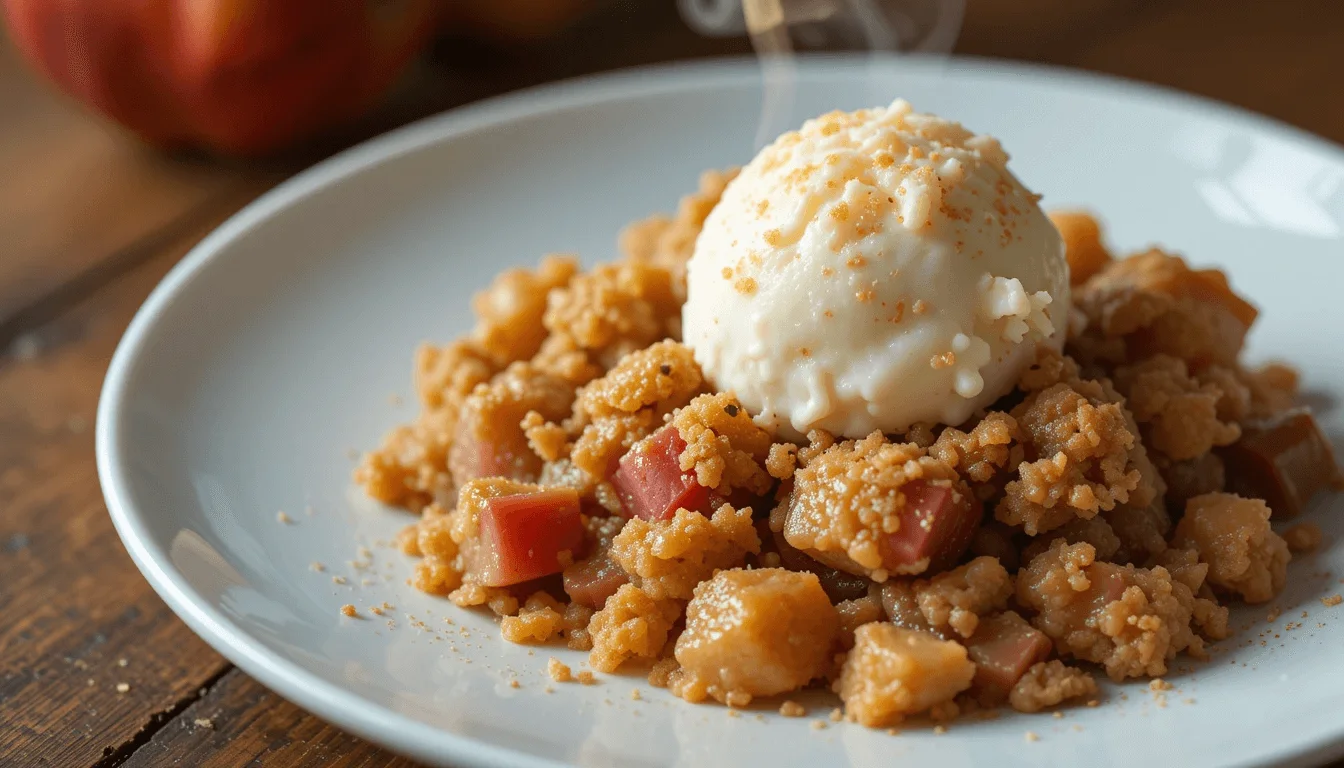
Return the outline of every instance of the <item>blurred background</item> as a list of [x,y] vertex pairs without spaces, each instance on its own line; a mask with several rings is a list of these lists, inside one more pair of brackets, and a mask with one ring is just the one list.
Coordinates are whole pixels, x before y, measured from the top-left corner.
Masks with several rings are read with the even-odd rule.
[[116,541],[98,489],[90,425],[108,358],[131,315],[153,285],[204,234],[255,196],[333,151],[419,117],[521,87],[610,69],[754,51],[896,49],[1027,60],[1118,75],[1220,99],[1344,142],[1344,100],[1337,96],[1344,67],[1344,0],[746,0],[747,14],[737,0],[0,0],[0,604],[7,607],[0,640],[0,765],[384,765],[404,763],[289,706],[213,653],[159,602]]

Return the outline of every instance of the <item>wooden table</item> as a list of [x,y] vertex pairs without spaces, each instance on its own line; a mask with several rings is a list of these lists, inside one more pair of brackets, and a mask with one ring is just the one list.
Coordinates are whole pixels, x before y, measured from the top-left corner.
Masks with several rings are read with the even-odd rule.
[[[231,212],[324,152],[408,119],[519,86],[567,75],[675,58],[747,51],[745,40],[701,40],[682,27],[668,1],[628,0],[523,57],[439,44],[403,99],[304,157],[259,166],[165,157],[148,150],[63,100],[25,73],[0,32],[0,608],[0,765],[118,766],[403,766],[411,764],[317,720],[262,687],[211,650],[168,610],[137,572],[115,536],[101,498],[93,455],[92,421],[105,367],[124,326],[149,290],[186,250]],[[1337,81],[1344,70],[1344,1],[1321,0],[970,0],[960,51],[1075,66],[1170,85],[1266,113],[1344,142],[1344,104]]]

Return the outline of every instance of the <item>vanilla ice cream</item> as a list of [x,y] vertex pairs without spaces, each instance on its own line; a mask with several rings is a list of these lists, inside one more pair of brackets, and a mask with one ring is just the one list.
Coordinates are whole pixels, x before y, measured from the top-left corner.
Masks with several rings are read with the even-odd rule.
[[688,298],[683,311],[684,339],[717,389],[733,392],[764,423],[795,439],[814,427],[857,438],[873,431],[902,432],[916,422],[959,424],[1010,390],[1041,344],[1062,348],[1070,303],[1068,274],[1061,239],[1032,194],[1006,169],[1007,156],[997,141],[931,115],[914,113],[908,103],[898,100],[891,107],[825,115],[779,138],[756,157],[729,186],[707,220],[688,266]]

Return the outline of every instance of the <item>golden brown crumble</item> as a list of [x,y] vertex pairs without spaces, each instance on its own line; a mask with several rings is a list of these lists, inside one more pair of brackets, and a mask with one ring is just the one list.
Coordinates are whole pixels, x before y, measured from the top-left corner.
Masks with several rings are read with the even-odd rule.
[[[1299,384],[1295,371],[1278,363],[1248,371],[1236,359],[1256,313],[1216,270],[1193,270],[1180,258],[1156,250],[1117,260],[1103,247],[1097,222],[1087,214],[1053,214],[1071,266],[1076,308],[1065,355],[1043,349],[1010,395],[962,425],[916,424],[904,435],[845,440],[814,430],[805,445],[773,441],[732,394],[713,392],[680,335],[686,265],[703,222],[736,172],[707,173],[674,214],[636,222],[621,235],[622,260],[581,272],[574,256],[547,256],[535,270],[507,270],[473,300],[476,328],[455,342],[418,348],[412,372],[421,412],[361,460],[354,477],[371,497],[421,513],[396,541],[417,562],[410,582],[418,589],[496,613],[505,639],[589,651],[592,668],[610,672],[632,657],[653,662],[648,681],[690,701],[713,699],[735,708],[827,679],[841,695],[850,719],[874,726],[926,711],[937,722],[998,701],[1031,712],[1077,697],[1095,706],[1096,683],[1062,658],[1097,663],[1114,679],[1165,674],[1178,652],[1201,656],[1205,643],[1228,636],[1228,611],[1218,596],[1261,603],[1283,589],[1289,553],[1319,548],[1320,527],[1306,522],[1275,535],[1266,503],[1221,492],[1242,488],[1234,455],[1261,423],[1293,407]],[[577,490],[584,529],[582,545],[556,556],[563,576],[511,587],[485,587],[472,569],[483,544],[478,515],[486,499],[558,486]],[[711,493],[698,511],[683,509],[660,521],[629,518],[611,478],[622,457],[666,425],[685,443],[678,467]],[[996,694],[987,698],[973,661],[984,664],[986,642],[1009,642]],[[547,668],[555,682],[576,679],[569,668],[552,658]],[[780,713],[803,717],[805,708],[787,699]],[[739,268],[725,279],[749,279]]]
[[568,460],[586,475],[583,486],[590,487],[606,479],[616,461],[638,441],[662,426],[664,419],[676,409],[686,405],[702,388],[703,376],[689,349],[677,342],[663,341],[628,355],[601,377],[582,388],[575,399],[573,414],[565,421],[564,428],[574,441]]
[[975,632],[980,616],[1005,608],[1014,591],[1013,579],[995,557],[979,557],[964,565],[939,574],[930,579],[916,581],[913,588],[921,612],[931,627],[945,632],[949,630],[963,638],[968,638]]
[[[1088,543],[1069,544],[1058,539],[1050,549],[1034,558],[1018,575],[1016,597],[1018,603],[1037,613],[1031,623],[1055,641],[1059,653],[1103,665],[1111,679],[1166,674],[1168,662],[1182,651],[1202,655],[1204,640],[1192,626],[1197,600],[1195,592],[1186,581],[1178,580],[1163,566],[1147,569],[1095,561],[1095,549]],[[1213,635],[1211,620],[1199,629]]]
[[678,696],[695,702],[708,696],[731,706],[746,706],[752,698],[790,692],[821,676],[828,668],[832,646],[839,631],[839,619],[815,575],[778,569],[724,570],[696,587],[694,596],[686,609],[686,627],[676,642],[675,657],[681,668],[671,688]]
[[516,615],[502,617],[501,622],[501,633],[505,639],[515,643],[526,644],[544,644],[563,630],[565,608],[554,597],[543,591],[538,591],[529,596]]
[[1217,493],[1193,498],[1187,503],[1186,512],[1176,529],[1172,542],[1173,546],[1190,548],[1198,552],[1200,560],[1209,565],[1208,582],[1216,588],[1237,593],[1249,604],[1268,602],[1281,591],[1286,581],[1287,565],[1291,557],[1287,543],[1270,528],[1271,510],[1260,499],[1246,499],[1233,494]]
[[472,307],[479,321],[471,337],[496,367],[501,368],[513,362],[530,359],[537,353],[548,332],[542,322],[547,306],[547,297],[552,289],[567,285],[578,272],[578,259],[571,255],[551,255],[543,259],[535,272],[519,269],[509,269],[499,274],[489,288],[473,296]]
[[632,582],[651,598],[689,600],[696,586],[719,570],[738,567],[745,561],[746,555],[760,552],[760,540],[752,521],[750,509],[737,509],[725,503],[708,518],[701,513],[680,509],[668,520],[651,522],[636,518],[629,520],[612,542],[609,556],[630,575]]
[[1088,321],[1083,335],[1072,340],[1072,349],[1090,363],[1120,364],[1163,352],[1181,359],[1198,369],[1208,364],[1234,365],[1257,310],[1232,292],[1224,275],[1216,270],[1191,270],[1180,257],[1153,250],[1109,263],[1076,292],[1075,301]]
[[1016,421],[1010,415],[999,412],[990,412],[973,427],[969,433],[952,427],[943,430],[929,449],[930,454],[954,469],[959,470],[967,480],[975,484],[985,484],[993,480],[998,472],[1009,465],[1012,443],[1021,439]]
[[572,671],[570,667],[553,656],[548,659],[547,671],[549,676],[554,682],[561,683],[570,682],[572,679]]
[[645,261],[624,261],[600,266],[574,277],[567,286],[550,292],[544,318],[545,329],[553,335],[567,339],[606,369],[614,366],[623,356],[657,341],[680,336],[680,304],[674,292],[673,278],[668,270]]
[[1015,710],[1023,712],[1037,712],[1070,699],[1095,696],[1098,691],[1097,684],[1090,674],[1080,669],[1067,666],[1057,659],[1034,664],[1014,687],[1009,696],[1009,702]]
[[632,658],[656,659],[662,650],[674,623],[681,614],[681,606],[676,600],[654,599],[630,583],[619,588],[600,610],[593,614],[588,629],[592,642],[589,662],[597,671],[613,672],[625,661]]
[[1127,502],[1143,478],[1131,455],[1137,437],[1129,431],[1123,406],[1085,395],[1066,383],[1061,383],[1032,394],[1012,412],[1026,438],[1028,453],[1018,468],[1018,477],[1007,484],[1004,497],[995,510],[995,518],[1007,524],[1021,527],[1031,536],[1059,527],[1075,518],[1089,518]]
[[889,623],[875,622],[857,628],[854,647],[845,659],[838,687],[848,717],[868,727],[886,727],[898,724],[907,716],[939,707],[955,707],[953,697],[970,687],[976,666],[968,659],[966,649],[956,641],[944,641],[931,634],[901,628]]
[[909,564],[895,561],[886,549],[889,536],[900,530],[906,497],[901,488],[917,481],[950,488],[956,496],[969,498],[969,491],[948,464],[927,455],[924,449],[912,444],[893,444],[877,431],[863,440],[841,442],[807,458],[806,464],[795,473],[793,490],[789,498],[783,531],[788,543],[834,568],[872,576],[878,572],[921,574],[929,565],[928,557]]
[[448,467],[458,488],[471,480],[484,477],[504,477],[531,482],[540,475],[542,460],[532,451],[522,425],[523,418],[535,411],[547,420],[559,420],[569,412],[575,395],[572,383],[543,372],[526,362],[519,362],[511,365],[488,383],[478,385],[463,402],[448,458]]
[[1223,389],[1210,381],[1201,381],[1191,376],[1185,361],[1161,353],[1133,365],[1116,368],[1114,378],[1116,387],[1127,399],[1127,404],[1141,427],[1145,444],[1175,461],[1192,460],[1208,453],[1212,448],[1231,444],[1241,436],[1239,424],[1219,421],[1219,402],[1225,399]]
[[675,413],[671,423],[687,446],[679,458],[682,471],[694,471],[699,484],[726,496],[737,488],[761,496],[769,491],[774,483],[763,466],[771,446],[771,436],[755,424],[746,410],[734,396],[727,394],[706,394],[696,398]]

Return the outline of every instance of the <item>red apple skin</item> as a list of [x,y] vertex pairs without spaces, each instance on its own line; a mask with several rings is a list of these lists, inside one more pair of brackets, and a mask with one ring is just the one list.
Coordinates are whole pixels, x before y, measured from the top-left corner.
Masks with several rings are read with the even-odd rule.
[[364,113],[384,94],[435,31],[440,11],[439,0],[45,0],[0,0],[14,42],[36,69],[71,96],[135,132],[151,143],[165,147],[198,146],[235,155],[266,155]]

